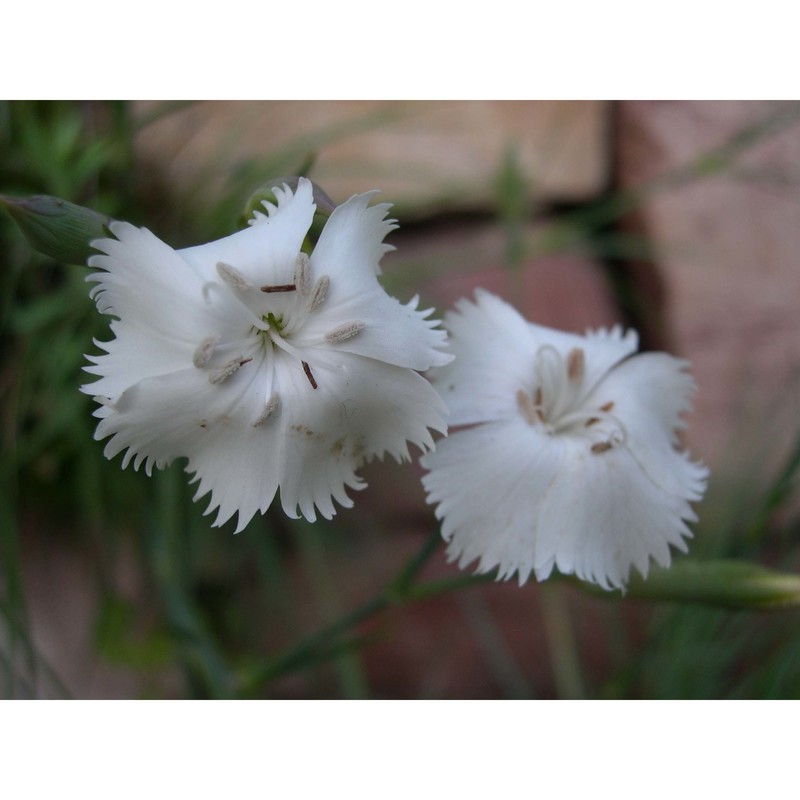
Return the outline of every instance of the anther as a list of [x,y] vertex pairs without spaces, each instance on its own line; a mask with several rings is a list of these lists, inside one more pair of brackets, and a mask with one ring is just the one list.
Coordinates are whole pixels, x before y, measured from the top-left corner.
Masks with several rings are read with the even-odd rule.
[[590,427],[590,426],[599,422],[599,418],[597,417],[590,417],[585,423],[585,427]]
[[222,262],[218,262],[216,268],[219,275],[228,285],[240,291],[246,291],[254,287],[250,284],[239,270],[229,264]]
[[297,257],[295,266],[294,283],[299,294],[303,296],[308,296],[311,290],[311,274],[309,258],[306,254],[301,252]]
[[296,286],[293,282],[292,284],[274,285],[269,285],[260,287],[260,291],[267,293],[281,293],[292,292],[296,290]]
[[614,447],[610,442],[599,442],[594,444],[590,448],[592,453],[596,454],[600,454],[608,451]]
[[600,407],[600,410],[607,413],[611,411],[611,410],[614,406],[614,402],[610,401]]
[[226,380],[237,371],[243,365],[252,361],[252,358],[244,358],[240,356],[226,363],[226,364],[213,370],[209,374],[208,379],[211,384],[220,384]]
[[273,392],[266,404],[264,409],[258,417],[252,424],[255,428],[261,427],[274,413],[280,407],[280,398],[277,392]]
[[585,369],[585,358],[584,351],[579,348],[572,348],[568,354],[567,359],[567,376],[569,381],[576,382],[580,382],[583,377]]
[[328,332],[324,337],[327,342],[332,344],[344,342],[354,337],[365,328],[365,323],[360,321],[353,321],[355,322],[345,323]]
[[328,275],[322,275],[317,281],[312,291],[309,303],[309,311],[315,311],[325,300],[328,290],[330,281]]
[[313,389],[317,390],[318,385],[311,371],[309,364],[305,361],[301,361],[302,366],[306,376],[310,383]]
[[215,348],[219,341],[219,337],[209,336],[200,343],[195,350],[192,359],[193,365],[197,368],[202,368],[206,366],[211,358]]
[[537,387],[534,397],[534,405],[538,407],[542,405],[543,396],[541,387]]
[[536,424],[535,408],[534,407],[529,394],[521,389],[516,392],[517,403],[518,407],[528,423],[532,426]]

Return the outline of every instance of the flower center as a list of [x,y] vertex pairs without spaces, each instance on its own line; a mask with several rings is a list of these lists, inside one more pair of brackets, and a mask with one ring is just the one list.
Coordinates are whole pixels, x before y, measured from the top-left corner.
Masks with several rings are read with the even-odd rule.
[[199,369],[208,369],[208,379],[211,384],[223,384],[245,365],[255,362],[255,367],[266,379],[265,396],[267,400],[264,410],[252,424],[258,428],[279,408],[280,399],[273,389],[276,355],[279,350],[301,369],[311,389],[316,391],[318,383],[311,364],[315,349],[343,342],[356,336],[366,325],[360,321],[347,321],[315,339],[306,336],[300,341],[296,335],[304,326],[308,318],[322,306],[328,294],[331,279],[325,274],[312,283],[310,262],[306,254],[300,253],[296,260],[292,282],[255,287],[235,266],[221,262],[217,264],[217,272],[225,286],[210,281],[203,290],[206,295],[212,291],[229,291],[239,304],[244,320],[250,324],[243,338],[227,341],[213,334],[200,342],[193,355],[193,365]]
[[627,436],[623,423],[612,412],[614,401],[608,402],[597,408],[585,406],[585,352],[579,348],[571,349],[565,359],[560,352],[550,345],[544,345],[538,349],[534,359],[534,389],[531,394],[523,389],[518,390],[516,396],[518,408],[527,422],[550,436],[565,434],[587,438],[592,453],[599,454],[625,443]]

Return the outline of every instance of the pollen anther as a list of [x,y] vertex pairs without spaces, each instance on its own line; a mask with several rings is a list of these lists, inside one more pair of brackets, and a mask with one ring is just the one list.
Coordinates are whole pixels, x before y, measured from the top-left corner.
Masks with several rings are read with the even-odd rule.
[[327,275],[323,275],[318,280],[314,286],[309,303],[309,311],[313,312],[324,302],[328,291],[330,280]]
[[280,405],[280,397],[277,392],[273,392],[266,404],[264,409],[258,417],[252,424],[255,428],[260,427],[267,422],[279,407]]
[[298,293],[302,296],[308,296],[311,290],[311,275],[309,258],[306,254],[301,252],[297,257],[295,269],[294,280]]
[[317,390],[318,385],[311,371],[309,364],[305,361],[301,361],[302,366],[305,374],[311,385],[313,389]]
[[260,291],[267,293],[279,293],[292,292],[296,290],[296,286],[293,282],[292,284],[274,285],[269,285],[260,287]]
[[581,381],[583,377],[585,369],[585,358],[584,351],[579,348],[574,348],[568,353],[567,360],[567,374],[568,380],[576,383]]
[[243,365],[252,361],[252,358],[245,358],[242,356],[238,356],[225,364],[213,370],[209,373],[208,379],[211,384],[221,384],[237,371]]
[[219,341],[219,338],[215,336],[209,336],[202,341],[197,347],[194,352],[192,360],[194,366],[199,369],[205,367],[208,363],[212,356],[215,348]]
[[365,323],[360,321],[353,321],[355,322],[345,323],[328,332],[324,337],[327,342],[333,344],[346,341],[354,337],[362,331],[365,327]]
[[219,275],[228,285],[240,291],[246,291],[254,287],[250,284],[239,270],[229,264],[222,262],[217,262],[216,268]]

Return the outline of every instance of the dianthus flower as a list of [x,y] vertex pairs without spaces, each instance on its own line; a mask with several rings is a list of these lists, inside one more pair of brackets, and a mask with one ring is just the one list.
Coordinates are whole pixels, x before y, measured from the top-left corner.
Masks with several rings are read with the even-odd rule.
[[400,461],[409,458],[409,442],[423,449],[433,446],[430,429],[444,432],[441,399],[418,372],[451,359],[442,350],[446,335],[413,298],[406,306],[387,295],[377,280],[381,256],[390,248],[382,239],[396,226],[386,218],[387,204],[367,206],[372,193],[354,196],[332,212],[310,256],[300,250],[315,212],[311,183],[301,178],[294,194],[287,185],[274,190],[276,204],[264,203],[267,214],[256,212],[249,228],[209,244],[176,251],[148,231],[120,221],[109,226],[115,238],[92,242],[104,254],[91,257],[88,265],[102,270],[89,276],[99,312],[113,315],[111,341],[97,344],[104,350],[86,370],[101,378],[81,389],[98,400],[96,440],[110,437],[104,452],[110,458],[125,450],[122,465],[145,466],[146,472],[184,456],[198,486],[195,500],[211,492],[208,513],[216,509],[215,526],[238,514],[237,531],[270,506],[278,489],[285,514],[314,521],[317,511],[328,519],[335,513],[334,500],[346,508],[353,504],[345,489],[365,486],[355,472],[365,460],[388,453]]
[[[422,481],[439,518],[443,518],[442,535],[448,543],[448,556],[464,567],[477,559],[479,573],[498,568],[498,579],[508,579],[516,572],[522,585],[532,572],[542,581],[555,569],[609,589],[624,587],[632,565],[646,578],[651,558],[662,567],[670,565],[670,546],[686,552],[687,522],[697,520],[688,502],[702,498],[708,471],[676,448],[681,414],[689,409],[694,384],[687,372],[688,363],[663,353],[637,354],[637,334],[617,327],[575,335],[528,323],[510,305],[479,289],[474,303],[464,299],[445,318],[456,360],[434,373],[434,382],[449,407],[451,434],[420,461],[429,472]],[[452,426],[469,426],[453,432]]]

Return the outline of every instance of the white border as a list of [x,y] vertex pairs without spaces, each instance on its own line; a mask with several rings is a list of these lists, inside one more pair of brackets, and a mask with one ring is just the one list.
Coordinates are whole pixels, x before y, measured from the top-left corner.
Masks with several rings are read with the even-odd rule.
[[795,704],[758,702],[390,702],[386,701],[268,702],[26,702],[10,701],[0,704],[4,794],[10,797],[80,796],[86,798],[192,797],[346,798],[472,798],[562,795],[625,798],[725,797],[748,798],[783,794],[796,783],[793,738]]
[[70,3],[15,3],[3,12],[5,39],[0,53],[3,99],[37,98],[268,99],[444,99],[579,99],[583,98],[792,99],[798,96],[795,29],[788,16],[790,5],[772,0],[740,5],[681,0],[654,4],[616,0],[601,3],[584,0],[540,1],[500,0],[472,5],[452,0],[289,3],[242,0],[234,4],[193,4],[168,0],[141,0],[134,5],[78,0]]

